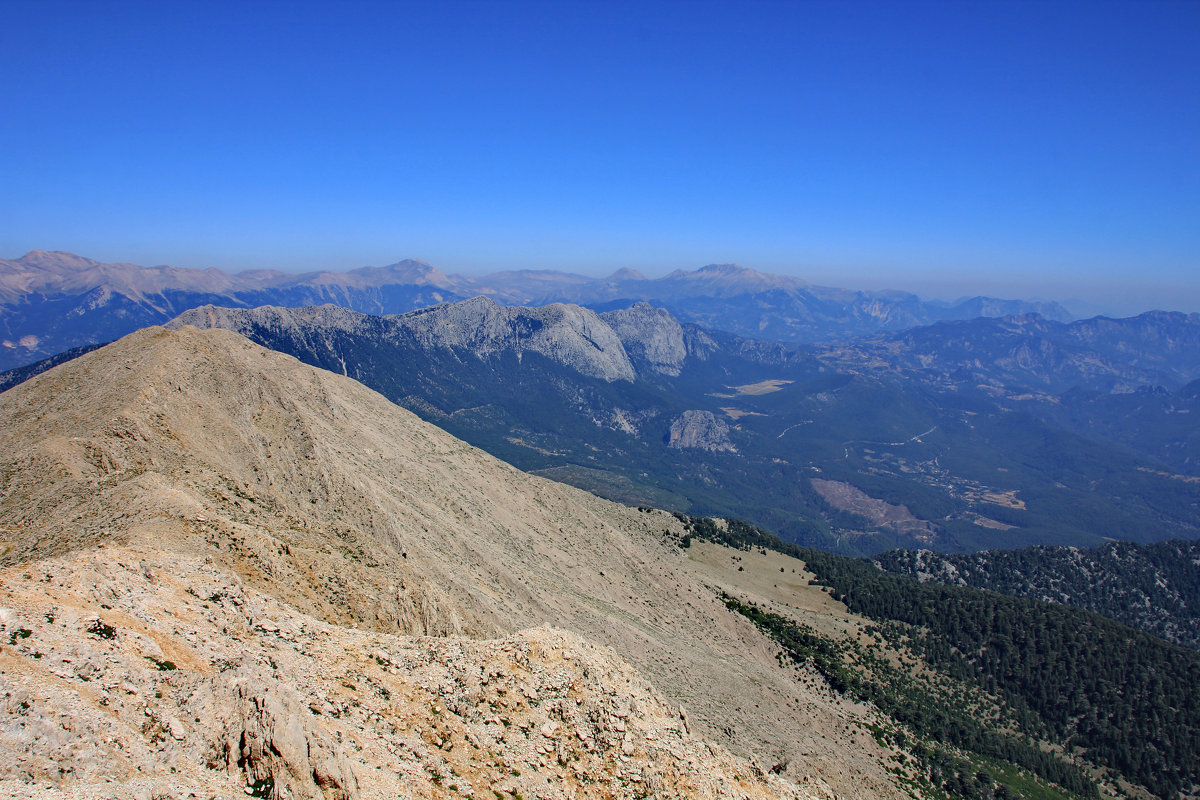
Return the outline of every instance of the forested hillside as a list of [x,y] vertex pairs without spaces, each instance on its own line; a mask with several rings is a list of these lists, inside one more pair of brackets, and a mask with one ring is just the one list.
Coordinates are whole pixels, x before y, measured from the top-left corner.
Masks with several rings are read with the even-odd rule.
[[[870,562],[797,547],[743,522],[687,518],[689,537],[711,539],[734,547],[774,549],[804,560],[810,572],[853,612],[877,621],[880,640],[914,655],[938,674],[1001,701],[1009,717],[988,722],[978,699],[945,703],[932,710],[910,697],[921,689],[908,671],[896,671],[891,683],[865,665],[846,659],[824,662],[833,682],[871,701],[914,732],[986,758],[999,758],[1032,771],[1078,793],[1089,792],[1073,765],[1088,762],[1105,774],[1122,776],[1164,799],[1194,795],[1200,776],[1200,654],[1092,613],[1034,599],[1010,597],[965,586],[945,586],[883,571]],[[1039,740],[1066,748],[1063,755],[1043,762]],[[784,648],[789,638],[784,626],[759,616],[759,625],[778,629],[775,636]]]
[[1089,549],[1041,546],[1015,550],[946,555],[924,550],[916,551],[893,550],[874,557],[875,562],[887,571],[943,584],[983,588],[1009,595],[1045,600],[1086,609],[1184,646],[1200,650],[1200,541],[1171,541],[1145,545],[1118,541]]

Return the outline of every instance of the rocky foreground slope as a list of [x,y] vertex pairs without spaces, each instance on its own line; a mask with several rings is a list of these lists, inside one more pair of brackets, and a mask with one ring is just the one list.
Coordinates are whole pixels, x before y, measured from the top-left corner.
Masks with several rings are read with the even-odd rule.
[[872,713],[778,667],[775,649],[685,570],[669,515],[645,514],[518,472],[418,419],[352,380],[308,367],[224,331],[149,329],[65,364],[0,395],[0,724],[0,787],[11,796],[377,797],[786,796],[894,797],[902,794],[888,771],[890,754],[870,738],[847,745],[836,733]]
[[17,642],[4,650],[4,772],[0,793],[17,798],[56,787],[68,795],[91,797],[232,797],[245,794],[298,798],[472,796],[585,797],[590,796],[803,797],[799,788],[691,735],[686,714],[665,700],[615,653],[564,631],[542,627],[491,640],[386,635],[323,623],[248,588],[235,576],[198,557],[172,558],[142,547],[105,547],[71,558],[39,561],[34,574],[22,567],[5,571],[7,613],[6,630]]

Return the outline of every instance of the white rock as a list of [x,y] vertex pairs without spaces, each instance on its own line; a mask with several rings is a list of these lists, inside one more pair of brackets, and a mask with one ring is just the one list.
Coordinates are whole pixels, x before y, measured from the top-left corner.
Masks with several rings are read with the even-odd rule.
[[167,726],[171,736],[178,741],[182,741],[186,735],[186,730],[181,722],[178,718],[172,717],[168,721]]

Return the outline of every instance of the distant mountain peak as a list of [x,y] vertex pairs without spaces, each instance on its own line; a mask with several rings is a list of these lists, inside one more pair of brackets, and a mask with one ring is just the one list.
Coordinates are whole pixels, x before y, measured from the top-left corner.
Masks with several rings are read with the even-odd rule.
[[[733,263],[706,265],[693,271],[677,270],[653,283],[671,293],[681,292],[693,296],[726,297],[773,291],[798,292],[806,289],[808,285],[805,281],[791,276],[762,272]],[[668,300],[665,295],[659,299]]]
[[446,305],[462,311],[473,312],[489,312],[501,308],[501,305],[492,298],[484,295],[480,295]]
[[78,268],[94,267],[102,263],[94,260],[65,251],[35,249],[30,251],[16,261],[22,265],[46,269],[60,269],[69,267]]
[[349,274],[355,274],[381,276],[409,279],[446,280],[447,276],[439,270],[426,262],[418,259],[403,259],[397,262],[381,267],[364,267],[354,270]]
[[418,275],[444,274],[439,269],[420,259],[406,258],[379,268],[366,267],[362,270],[377,270],[381,272],[389,272]]
[[755,272],[755,271],[734,263],[727,263],[725,264],[712,264],[706,265],[696,270],[696,273],[707,274],[730,275],[740,275]]
[[614,272],[603,280],[611,282],[624,281],[642,281],[646,280],[645,275],[639,271],[626,267],[622,267]]

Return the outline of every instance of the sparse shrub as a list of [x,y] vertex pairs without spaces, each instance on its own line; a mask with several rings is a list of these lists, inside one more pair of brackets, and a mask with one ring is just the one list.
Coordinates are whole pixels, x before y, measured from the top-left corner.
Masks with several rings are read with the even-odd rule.
[[268,776],[255,781],[248,786],[248,796],[255,798],[268,798],[272,796],[274,785],[273,777]]
[[101,619],[95,619],[86,629],[87,632],[100,638],[112,640],[116,635],[116,628],[106,624]]

